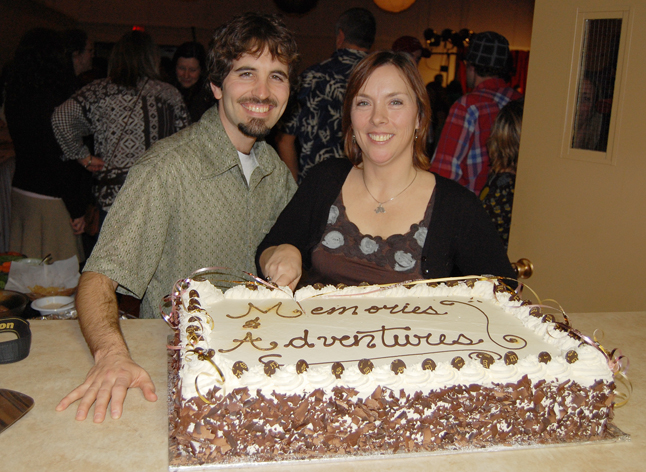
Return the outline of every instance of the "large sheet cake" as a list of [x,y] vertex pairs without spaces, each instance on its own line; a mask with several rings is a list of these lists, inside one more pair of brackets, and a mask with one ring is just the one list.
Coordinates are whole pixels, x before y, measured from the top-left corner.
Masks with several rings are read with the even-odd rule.
[[574,331],[520,298],[496,280],[483,279],[451,283],[418,283],[388,287],[303,288],[292,295],[289,290],[243,285],[222,292],[207,281],[193,281],[180,294],[178,335],[178,384],[171,421],[171,440],[175,445],[174,464],[200,464],[212,462],[268,461],[344,455],[427,451],[508,444],[528,444],[603,439],[613,412],[613,374],[601,349],[588,343]]

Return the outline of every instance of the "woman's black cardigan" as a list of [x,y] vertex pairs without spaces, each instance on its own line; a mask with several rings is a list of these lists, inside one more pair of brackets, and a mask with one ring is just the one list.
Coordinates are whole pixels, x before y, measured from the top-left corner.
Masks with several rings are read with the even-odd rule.
[[[490,218],[477,198],[472,192],[453,181],[435,174],[436,184],[434,207],[421,259],[422,274],[425,279],[473,275],[491,275],[516,278],[502,243]],[[259,263],[259,257],[265,249],[282,244],[292,244],[301,251],[304,270],[310,270],[312,252],[321,239],[327,222],[330,208],[339,194],[352,165],[347,159],[330,158],[312,169],[257,250],[256,259],[258,274],[263,276]]]

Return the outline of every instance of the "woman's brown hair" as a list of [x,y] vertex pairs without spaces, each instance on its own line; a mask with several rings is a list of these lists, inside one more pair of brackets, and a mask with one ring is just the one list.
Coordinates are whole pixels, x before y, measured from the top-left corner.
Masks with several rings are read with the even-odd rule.
[[487,148],[490,161],[490,172],[497,173],[508,171],[516,171],[520,138],[523,112],[524,103],[522,99],[512,101],[502,108],[497,116],[491,131],[490,136],[487,141]]
[[108,76],[114,84],[130,87],[136,87],[138,80],[143,78],[156,79],[160,79],[159,72],[159,51],[152,38],[149,34],[143,31],[133,30],[121,37],[117,43],[113,47],[109,61],[108,72]]
[[391,65],[397,68],[413,92],[416,100],[418,111],[418,118],[420,125],[416,132],[413,150],[413,166],[423,170],[428,170],[430,166],[430,160],[426,152],[426,144],[430,126],[431,112],[429,98],[427,92],[417,68],[408,54],[390,51],[382,51],[370,54],[356,65],[349,79],[343,107],[342,128],[345,154],[354,165],[358,166],[363,160],[362,151],[353,139],[353,132],[351,120],[353,101],[374,71],[382,66]]

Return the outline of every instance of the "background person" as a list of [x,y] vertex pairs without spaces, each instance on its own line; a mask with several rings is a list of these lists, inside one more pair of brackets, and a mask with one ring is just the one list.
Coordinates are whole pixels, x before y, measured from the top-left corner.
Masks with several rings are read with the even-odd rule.
[[[189,124],[188,112],[178,91],[172,86],[159,80],[159,56],[157,48],[150,35],[142,31],[129,31],[115,45],[111,53],[108,78],[95,81],[82,88],[56,109],[52,117],[52,123],[55,135],[64,153],[63,160],[74,161],[94,173],[95,179],[93,194],[104,218],[125,180],[130,168],[152,144],[176,132]],[[91,154],[82,137],[93,134],[95,155]]]
[[464,94],[460,81],[456,79],[451,81],[446,88],[446,93],[447,105],[450,107],[454,103]]
[[465,59],[466,63],[467,84],[472,91],[458,99],[451,107],[440,136],[431,166],[433,172],[456,181],[478,195],[487,180],[489,169],[489,160],[486,144],[496,117],[502,107],[512,100],[519,99],[523,95],[507,85],[506,79],[514,65],[508,42],[502,35],[491,31],[475,34],[471,39],[468,52]]
[[[301,74],[300,88],[296,94],[297,104],[290,117],[286,117],[285,133],[277,135],[276,141],[279,154],[290,169],[295,179],[300,182],[313,166],[326,159],[343,157],[342,130],[341,120],[343,101],[349,76],[353,68],[367,53],[374,43],[376,31],[376,22],[372,13],[364,8],[352,8],[342,13],[335,26],[336,50],[330,58],[309,68]],[[297,141],[301,152],[297,151]]]
[[486,210],[494,223],[506,250],[508,246],[514,194],[516,172],[521,131],[524,103],[522,99],[510,102],[502,108],[495,121],[487,145],[491,166],[489,177],[479,196]]
[[200,43],[194,42],[185,42],[177,48],[173,57],[173,69],[176,77],[174,84],[181,93],[189,112],[192,123],[198,122],[204,112],[214,104],[215,100],[211,91],[206,82],[206,53],[204,48]]
[[68,59],[73,65],[74,71],[74,75],[78,77],[92,69],[92,62],[94,54],[94,50],[93,43],[89,40],[86,32],[79,29],[70,29],[63,32],[63,36],[65,43],[65,52]]
[[[63,32],[63,37],[65,45],[65,53],[68,61],[72,66],[76,78],[74,92],[95,79],[96,72],[93,68],[94,45],[89,39],[86,32],[80,29],[68,29]],[[99,217],[98,208],[92,199],[91,205],[87,207],[85,218],[85,230],[81,237],[85,254],[89,256],[96,241],[96,236],[99,229]],[[93,178],[91,172],[84,172],[83,180],[80,184],[84,187],[83,192],[90,196],[93,183]],[[93,135],[83,137],[84,143],[90,151],[90,153],[94,153]]]
[[433,81],[427,84],[426,88],[431,105],[432,115],[432,135],[429,140],[429,145],[427,148],[429,156],[433,155],[437,142],[438,142],[451,104],[448,103],[447,90],[443,85],[444,78],[443,74],[436,74]]
[[309,274],[305,283],[324,283],[356,285],[362,282],[381,283],[461,275],[486,274],[515,277],[507,256],[488,216],[475,196],[453,181],[428,172],[429,161],[425,153],[430,111],[428,97],[418,71],[407,54],[380,51],[369,56],[357,65],[350,78],[343,110],[343,128],[345,149],[348,159],[331,159],[319,164],[303,182],[297,192],[259,248],[256,256],[259,272],[279,284],[295,288],[304,268]]
[[14,145],[16,163],[12,186],[10,240],[9,249],[38,259],[51,254],[54,260],[62,260],[76,255],[81,262],[85,259],[80,238],[85,226],[84,216],[90,195],[81,184],[85,170],[74,163],[61,161],[62,151],[54,136],[51,123],[52,112],[74,91],[75,79],[72,69],[65,56],[64,42],[59,33],[49,29],[37,28],[27,32],[20,41],[7,80],[5,110],[8,128]]
[[432,55],[428,48],[424,48],[418,39],[412,36],[402,36],[393,42],[391,49],[396,52],[405,52],[411,55],[415,63],[418,65],[422,57],[428,58]]
[[599,100],[599,95],[596,85],[589,79],[584,77],[581,82],[580,88],[578,93],[576,110],[575,127],[572,146],[573,148],[589,150],[600,150],[599,145],[601,141],[603,117],[603,115],[597,111],[597,104]]

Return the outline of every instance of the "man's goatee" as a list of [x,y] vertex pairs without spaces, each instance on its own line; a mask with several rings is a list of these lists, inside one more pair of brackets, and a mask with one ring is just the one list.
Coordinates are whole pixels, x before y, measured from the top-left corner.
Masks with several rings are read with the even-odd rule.
[[267,127],[264,120],[256,118],[252,118],[249,122],[245,123],[239,123],[238,128],[242,133],[249,137],[260,139],[266,137],[270,133],[271,129]]

